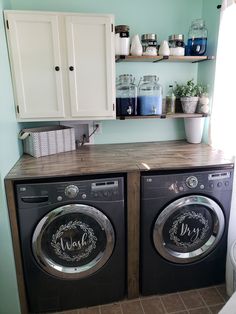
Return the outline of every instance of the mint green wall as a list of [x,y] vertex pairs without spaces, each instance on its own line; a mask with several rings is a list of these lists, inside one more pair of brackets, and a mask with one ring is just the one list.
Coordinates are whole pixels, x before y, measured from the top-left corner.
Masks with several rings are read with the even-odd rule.
[[[8,212],[6,202],[4,184],[3,179],[20,155],[17,139],[18,127],[16,122],[14,108],[10,74],[4,28],[2,13],[0,19],[0,97],[0,314],[15,314],[20,313],[18,297],[14,262],[12,245],[9,221]],[[9,1],[4,1],[0,0],[0,9],[9,8]]]
[[[29,10],[73,11],[79,12],[110,13],[115,14],[115,24],[126,24],[130,26],[130,31],[131,35],[138,33],[141,34],[151,32],[156,32],[159,42],[168,38],[169,34],[180,33],[187,35],[189,26],[192,19],[201,17],[202,11],[202,0],[150,0],[146,1],[140,0],[119,1],[111,0],[50,0],[45,1],[37,0],[11,0],[12,9]],[[104,143],[150,141],[182,139],[186,137],[185,136],[182,119],[165,120],[165,121],[148,119],[136,121],[102,121],[102,135],[95,135],[95,143]],[[116,65],[117,75],[124,73],[128,73],[133,74],[138,82],[141,76],[147,74],[154,74],[158,76],[159,80],[163,87],[165,96],[169,84],[174,83],[174,81],[185,81],[192,78],[197,79],[197,75],[198,65],[173,63],[172,64],[162,63],[155,64],[145,63],[120,63]]]
[[[203,0],[203,5],[202,16],[206,23],[208,31],[208,55],[216,55],[218,36],[219,25],[220,11],[216,6],[220,3],[219,0]],[[211,98],[213,94],[214,85],[215,67],[215,60],[210,62],[204,62],[199,64],[198,73],[198,81],[209,85],[210,105],[212,109],[213,104]],[[208,117],[206,120],[203,138],[203,142],[208,142],[208,133],[209,123],[210,119]]]
[[[96,13],[97,12],[111,13],[115,14],[117,24],[129,24],[131,29],[131,34],[153,32],[157,33],[159,41],[167,39],[168,35],[175,33],[184,33],[186,37],[192,19],[203,16],[207,21],[212,44],[209,45],[214,50],[218,18],[215,7],[218,1],[212,0],[150,0],[146,1],[140,0],[119,1],[111,0],[49,0],[45,1],[39,0],[0,0],[0,9],[70,11]],[[0,21],[0,138],[0,240],[0,314],[19,314],[19,306],[16,283],[9,222],[7,210],[3,180],[6,174],[20,156],[17,138],[18,128],[15,118],[9,68],[2,17]],[[168,140],[184,138],[183,119],[157,120],[149,119],[133,121],[103,121],[102,127],[103,133],[95,138],[95,143],[100,143]],[[155,74],[159,77],[165,93],[168,85],[176,81],[183,81],[193,78],[201,80],[206,79],[208,84],[213,78],[212,65],[205,63],[199,65],[173,63],[173,64],[161,63],[155,64],[145,63],[121,63],[117,65],[117,75],[124,73],[133,74],[138,79],[145,74]],[[19,127],[23,127],[22,123]]]

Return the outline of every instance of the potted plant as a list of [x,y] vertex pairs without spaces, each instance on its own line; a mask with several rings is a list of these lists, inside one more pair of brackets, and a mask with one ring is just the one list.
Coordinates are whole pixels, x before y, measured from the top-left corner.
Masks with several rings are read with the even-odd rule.
[[201,85],[199,100],[198,105],[197,111],[198,113],[202,113],[207,114],[209,111],[209,101],[210,101],[208,93],[208,86],[204,85]]
[[179,97],[182,105],[183,112],[191,114],[191,113],[195,113],[200,95],[202,94],[206,87],[202,84],[195,84],[193,79],[191,79],[185,84],[180,84],[176,83],[174,90],[176,97]]

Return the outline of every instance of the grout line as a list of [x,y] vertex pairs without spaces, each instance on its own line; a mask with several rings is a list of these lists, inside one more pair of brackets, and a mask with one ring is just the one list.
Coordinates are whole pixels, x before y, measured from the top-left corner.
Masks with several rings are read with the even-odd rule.
[[140,304],[143,314],[145,314],[145,313],[141,300],[139,300]]
[[219,290],[220,287],[223,287],[226,289],[226,287],[224,287],[225,285],[217,285],[219,286],[215,286],[215,287],[217,291],[224,301],[225,304],[227,301],[227,296],[229,299],[229,296],[228,296],[226,290],[225,292],[226,292],[226,295]]
[[187,311],[188,314],[189,312],[189,311],[186,305],[185,304],[183,299],[182,298],[181,294],[178,292],[177,293],[177,294],[182,302],[184,306],[186,311]]
[[123,311],[121,304],[121,302],[119,302],[120,310],[121,310],[121,314],[124,314]]
[[187,310],[180,310],[178,311],[173,311],[175,312],[171,311],[173,312],[168,312],[168,314],[175,314],[182,313],[187,311],[188,314],[190,312]]
[[209,312],[209,313],[213,313],[212,312],[207,304],[204,299],[201,295],[198,289],[197,292],[205,305]]
[[101,305],[99,305],[99,314],[102,314],[101,309]]
[[168,313],[163,301],[162,302],[162,297],[160,297],[160,301],[162,305],[165,312],[166,313]]

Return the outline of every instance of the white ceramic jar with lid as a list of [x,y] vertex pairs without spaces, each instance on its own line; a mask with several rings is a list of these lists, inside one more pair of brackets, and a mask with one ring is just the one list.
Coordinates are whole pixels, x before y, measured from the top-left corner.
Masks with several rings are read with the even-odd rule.
[[118,55],[129,55],[130,51],[130,43],[129,30],[129,26],[127,25],[119,25],[115,26],[115,54]]

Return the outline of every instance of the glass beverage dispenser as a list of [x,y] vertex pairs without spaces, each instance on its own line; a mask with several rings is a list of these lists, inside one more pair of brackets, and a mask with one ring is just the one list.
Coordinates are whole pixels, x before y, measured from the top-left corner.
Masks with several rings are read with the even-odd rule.
[[204,20],[200,19],[197,19],[192,21],[191,25],[189,30],[188,37],[187,49],[186,54],[192,56],[201,56],[205,54],[206,53],[207,45],[207,27],[206,29]]
[[135,79],[132,75],[128,74],[122,74],[124,75],[120,75],[117,81],[116,88],[116,115],[119,116],[130,116],[137,115],[137,87],[135,84]]
[[161,115],[162,113],[162,86],[158,83],[158,79],[156,75],[145,75],[141,80],[139,85],[138,100],[138,115]]

